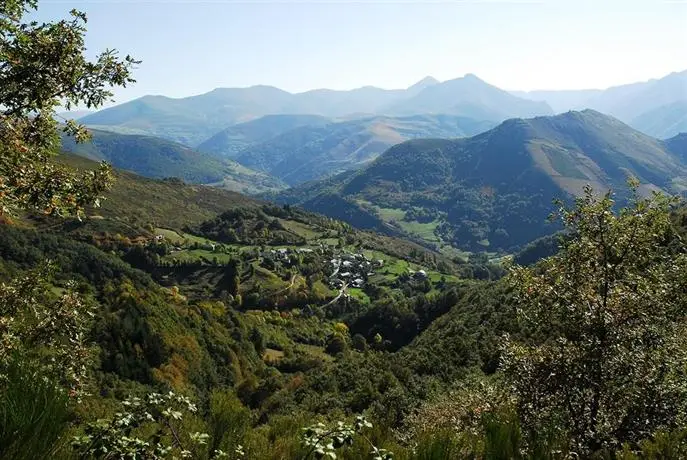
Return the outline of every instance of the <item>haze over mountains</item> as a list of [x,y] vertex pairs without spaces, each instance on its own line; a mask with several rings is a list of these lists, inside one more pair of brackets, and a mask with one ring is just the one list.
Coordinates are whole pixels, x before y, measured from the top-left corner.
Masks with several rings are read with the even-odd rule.
[[151,177],[177,176],[191,182],[212,184],[247,193],[266,193],[282,202],[293,203],[363,227],[410,235],[426,244],[448,244],[473,250],[488,247],[506,250],[553,231],[544,225],[553,198],[577,195],[587,183],[598,189],[623,189],[628,173],[640,178],[644,192],[653,188],[682,193],[685,187],[685,139],[677,133],[687,131],[687,70],[653,80],[599,90],[507,92],[470,74],[441,83],[430,76],[403,90],[387,90],[368,86],[345,92],[323,89],[294,94],[273,87],[221,88],[196,96],[178,99],[151,95],[88,115],[79,120],[97,131],[93,146],[70,146],[70,150],[93,159],[105,159],[117,166]]
[[328,121],[323,118],[309,120],[313,123],[291,129],[271,137],[277,130],[263,129],[263,142],[247,142],[246,132],[254,133],[259,130],[256,125],[267,128],[275,128],[274,118],[278,117],[284,127],[289,121],[292,125],[305,123],[307,116],[265,116],[254,121],[230,127],[199,146],[199,150],[227,156],[247,167],[270,174],[291,185],[325,177],[348,170],[360,168],[392,146],[408,139],[427,137],[439,137],[452,138],[473,135],[493,127],[495,123],[450,115],[421,115],[395,118],[381,116],[345,121]]
[[227,127],[266,115],[283,114],[307,114],[328,117],[342,117],[356,115],[409,115],[435,113],[458,115],[482,121],[498,122],[513,117],[552,114],[551,109],[545,103],[519,98],[485,82],[473,75],[441,83],[433,79],[426,78],[405,90],[387,90],[374,87],[365,87],[349,91],[338,91],[323,89],[294,94],[270,86],[256,86],[248,88],[220,88],[204,94],[180,99],[174,99],[161,96],[148,96],[97,112],[80,119],[84,124],[127,132],[150,134],[183,143],[190,146],[196,146]]
[[98,130],[91,130],[92,139],[89,143],[76,144],[72,137],[62,136],[62,150],[93,160],[108,162],[117,168],[134,172],[149,178],[160,178],[176,177],[192,183],[213,184],[220,185],[228,190],[246,193],[260,193],[283,188],[285,184],[271,176],[251,170],[227,158],[215,157],[165,139],[141,135],[127,135]]
[[570,110],[589,108],[611,115],[631,125],[642,132],[661,138],[671,137],[687,129],[687,71],[672,73],[662,78],[636,83],[612,87],[605,90],[551,91],[514,92],[515,95],[547,103],[558,113]]

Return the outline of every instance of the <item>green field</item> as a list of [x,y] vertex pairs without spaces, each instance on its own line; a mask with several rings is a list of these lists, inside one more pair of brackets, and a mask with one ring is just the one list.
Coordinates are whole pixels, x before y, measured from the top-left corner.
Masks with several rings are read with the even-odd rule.
[[405,217],[406,212],[402,209],[390,208],[383,208],[375,206],[374,207],[379,217],[388,222],[392,220],[399,222]]
[[406,211],[402,209],[394,208],[385,208],[377,206],[363,200],[357,200],[360,204],[368,207],[374,210],[378,217],[388,223],[394,222],[402,231],[410,235],[424,240],[430,242],[439,242],[441,241],[434,233],[440,222],[436,221],[426,223],[422,223],[415,221],[405,221]]
[[155,228],[155,234],[164,236],[164,238],[174,244],[182,244],[186,242],[190,243],[207,244],[219,244],[215,242],[205,238],[200,237],[190,234],[170,229],[160,228]]
[[219,252],[214,252],[202,249],[186,249],[188,250],[175,251],[167,255],[162,259],[169,261],[175,259],[182,262],[194,262],[205,259],[211,262],[216,258],[219,264],[223,264],[227,263],[232,259],[233,255]]
[[435,221],[427,223],[422,223],[415,221],[399,221],[396,222],[401,228],[404,231],[409,234],[430,242],[440,242],[441,240],[433,233],[440,223],[439,221]]
[[371,301],[369,297],[362,289],[358,288],[349,288],[348,290],[347,288],[347,293],[352,297],[356,299],[365,304],[369,304],[370,302]]
[[312,226],[307,225],[297,221],[291,221],[282,219],[278,219],[284,228],[308,240],[316,239],[321,237],[323,233],[313,230]]

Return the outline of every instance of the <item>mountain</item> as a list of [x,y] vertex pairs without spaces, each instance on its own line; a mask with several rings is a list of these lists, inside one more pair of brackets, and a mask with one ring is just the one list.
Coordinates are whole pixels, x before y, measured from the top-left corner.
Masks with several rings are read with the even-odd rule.
[[669,116],[666,112],[682,110],[687,99],[687,71],[675,72],[658,79],[611,87],[604,90],[593,90],[512,92],[512,94],[537,101],[543,101],[549,104],[557,113],[572,110],[590,108],[613,116],[640,130],[645,130],[649,126],[647,133],[661,137],[670,132],[671,128],[679,117],[677,113]]
[[57,120],[62,121],[72,119],[77,120],[95,112],[89,110],[69,110],[71,111],[66,111],[58,113]]
[[231,126],[267,115],[288,114],[318,115],[324,117],[369,117],[375,115],[412,115],[428,113],[445,113],[498,122],[506,118],[551,113],[546,104],[518,98],[483,82],[474,76],[469,75],[463,78],[441,83],[431,77],[427,77],[406,89],[389,90],[368,86],[347,91],[320,89],[294,94],[270,86],[255,86],[247,88],[220,88],[201,95],[177,99],[161,96],[147,96],[94,113],[83,118],[81,122],[93,128],[129,134],[145,134],[161,137],[195,147],[203,143],[219,132]]
[[674,147],[636,131],[618,120],[595,111],[586,110],[556,116],[509,120],[489,131],[467,139],[416,139],[396,145],[360,171],[286,191],[276,197],[277,201],[300,204],[317,212],[330,212],[318,197],[324,194],[335,195],[368,215],[382,220],[408,235],[413,235],[430,243],[450,243],[461,248],[475,250],[488,248],[502,250],[520,246],[556,229],[546,224],[547,217],[553,210],[552,199],[577,196],[588,183],[599,191],[611,188],[623,192],[628,173],[640,179],[642,191],[661,189],[679,190],[681,181],[687,176],[687,169],[676,153],[680,141],[674,141]]
[[367,86],[347,91],[342,91],[326,89],[319,89],[293,95],[292,103],[285,108],[285,113],[301,113],[316,114],[331,117],[341,117],[346,115],[355,114],[369,115],[378,113],[380,108],[394,101],[405,97],[405,90],[388,90],[370,86]]
[[588,90],[562,90],[558,91],[554,90],[548,91],[549,90],[523,91],[513,91],[510,93],[519,97],[547,103],[553,109],[555,113],[560,113],[572,110],[583,109],[588,106],[588,101],[602,93],[603,90],[592,89]]
[[683,100],[677,101],[646,112],[633,119],[630,124],[637,129],[645,133],[658,138],[666,139],[681,133],[687,132],[687,99]]
[[431,76],[427,76],[418,82],[414,84],[407,88],[406,93],[411,96],[415,95],[427,88],[436,85],[440,83],[438,80]]
[[[288,131],[269,140],[251,146],[234,155],[235,160],[246,167],[271,174],[290,185],[294,185],[332,175],[347,170],[358,169],[375,158],[393,145],[409,139],[423,137],[460,137],[482,132],[494,126],[494,123],[447,115],[418,115],[400,118],[377,117],[305,126]],[[236,149],[230,141],[220,148],[215,144],[216,150],[231,151]]]
[[662,78],[646,82],[620,86],[609,88],[587,102],[587,107],[609,114],[626,122],[630,122],[643,114],[678,101],[687,101],[687,71],[672,73]]
[[304,126],[320,126],[332,122],[327,118],[316,115],[268,115],[257,119],[232,126],[216,134],[198,146],[198,150],[220,156],[225,156],[232,159],[241,151],[253,145],[275,137],[288,131]]
[[94,160],[104,160],[119,168],[132,171],[147,177],[154,178],[177,177],[189,182],[198,183],[215,183],[229,189],[249,193],[258,193],[283,188],[283,183],[265,174],[250,170],[228,159],[218,158],[192,149],[183,145],[155,137],[138,135],[126,135],[91,129],[92,142],[77,144],[72,137],[63,136],[63,150]]
[[[99,208],[89,210],[88,215],[121,221],[131,224],[155,223],[160,226],[179,230],[188,225],[196,225],[232,208],[239,207],[254,207],[263,203],[250,197],[234,192],[218,188],[194,184],[185,184],[181,181],[168,179],[161,180],[146,178],[132,172],[115,169],[115,184],[107,193]],[[97,163],[92,160],[72,154],[57,156],[57,162],[82,170],[97,168]]]
[[469,74],[460,78],[430,85],[419,91],[416,95],[393,104],[384,109],[385,113],[400,115],[435,113],[452,114],[482,120],[502,121],[508,118],[552,114],[551,108],[545,103],[522,99],[485,82],[474,75]]
[[256,118],[269,113],[282,113],[283,109],[291,100],[292,95],[279,89],[267,86],[256,86],[248,88],[220,88],[201,95],[177,99],[161,96],[147,96],[97,112],[80,120],[84,124],[91,126],[113,126],[169,139],[191,146],[197,145],[223,129],[233,124]]
[[682,161],[687,163],[687,133],[682,133],[664,141],[664,144],[673,154],[678,156]]

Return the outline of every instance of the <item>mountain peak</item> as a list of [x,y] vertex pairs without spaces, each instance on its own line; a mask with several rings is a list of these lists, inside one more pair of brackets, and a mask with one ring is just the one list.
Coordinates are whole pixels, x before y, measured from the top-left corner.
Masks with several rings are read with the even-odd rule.
[[440,83],[437,79],[431,76],[427,76],[425,77],[408,88],[409,89],[410,89],[418,87],[425,87]]
[[411,94],[416,94],[420,92],[426,88],[436,85],[440,83],[438,80],[431,76],[427,76],[421,80],[409,87],[408,87],[406,91]]

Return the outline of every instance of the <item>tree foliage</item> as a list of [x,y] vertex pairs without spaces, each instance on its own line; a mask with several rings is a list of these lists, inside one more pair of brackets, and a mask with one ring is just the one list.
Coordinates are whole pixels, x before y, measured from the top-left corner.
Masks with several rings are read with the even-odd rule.
[[684,426],[687,389],[684,364],[687,354],[685,347],[687,270],[687,259],[671,227],[669,210],[672,200],[657,193],[648,199],[639,197],[633,182],[634,197],[630,206],[615,214],[610,192],[597,199],[589,187],[572,209],[561,208],[560,217],[572,237],[562,241],[561,251],[532,268],[515,267],[508,279],[517,293],[516,303],[523,326],[535,332],[529,341],[507,340],[504,347],[503,368],[517,394],[523,423],[533,432],[546,427],[555,427],[571,439],[573,449],[584,455],[603,449],[616,449],[624,442],[636,442],[660,430]]
[[[134,81],[130,71],[138,62],[128,55],[121,60],[115,50],[106,50],[93,61],[86,60],[84,39],[87,19],[85,14],[72,9],[69,19],[49,23],[26,22],[25,16],[37,8],[37,0],[9,0],[0,6],[0,214],[23,208],[33,208],[49,214],[65,215],[81,212],[84,206],[93,202],[111,183],[110,167],[103,164],[100,169],[79,174],[48,161],[60,148],[59,125],[55,118],[56,108],[62,106],[69,110],[72,106],[99,107],[111,97],[110,86],[124,86]],[[88,132],[71,119],[61,128],[81,141],[88,138]]]

